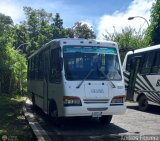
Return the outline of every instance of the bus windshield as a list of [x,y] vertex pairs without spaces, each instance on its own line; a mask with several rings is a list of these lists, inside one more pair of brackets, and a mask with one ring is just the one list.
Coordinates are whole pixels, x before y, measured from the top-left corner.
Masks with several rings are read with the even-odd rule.
[[82,79],[89,80],[121,80],[121,71],[118,58],[117,52],[116,48],[109,47],[89,46],[64,46],[63,48],[63,52],[64,66],[65,76],[67,80],[84,80]]

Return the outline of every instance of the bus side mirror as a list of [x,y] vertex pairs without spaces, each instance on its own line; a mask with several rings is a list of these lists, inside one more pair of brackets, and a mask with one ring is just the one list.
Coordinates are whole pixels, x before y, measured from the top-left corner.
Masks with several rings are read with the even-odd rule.
[[59,61],[58,70],[61,72],[63,68],[63,60],[60,56]]

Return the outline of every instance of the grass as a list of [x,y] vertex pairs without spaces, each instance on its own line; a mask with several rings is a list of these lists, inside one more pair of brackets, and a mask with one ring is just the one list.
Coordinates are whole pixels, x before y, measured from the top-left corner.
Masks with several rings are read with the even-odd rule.
[[32,131],[27,122],[23,113],[23,108],[22,110],[23,102],[25,101],[27,97],[26,96],[12,95],[0,94],[0,140],[3,135],[7,135],[9,137],[15,138],[19,140],[24,141],[35,140],[34,136],[33,135]]

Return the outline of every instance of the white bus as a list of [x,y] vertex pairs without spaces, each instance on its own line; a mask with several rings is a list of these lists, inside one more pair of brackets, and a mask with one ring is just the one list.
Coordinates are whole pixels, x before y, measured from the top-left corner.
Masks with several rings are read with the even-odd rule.
[[113,42],[105,41],[98,41],[91,39],[88,40],[84,39],[71,39],[58,39],[50,41],[47,45],[43,47],[29,57],[28,64],[28,90],[32,95],[32,99],[33,105],[40,107],[43,111],[51,116],[53,120],[58,121],[56,120],[65,117],[83,117],[81,116],[97,117],[101,123],[109,124],[112,118],[112,115],[117,114],[124,114],[126,110],[126,107],[124,103],[125,95],[124,78],[123,78],[118,48],[117,44]]
[[125,82],[126,92],[127,90],[127,95],[126,99],[130,101],[134,101],[138,102],[140,110],[145,111],[148,109],[150,103],[151,104],[160,106],[160,45],[155,45],[157,46],[146,47],[148,48],[138,49],[133,51],[129,51],[126,55],[123,64],[123,70]]

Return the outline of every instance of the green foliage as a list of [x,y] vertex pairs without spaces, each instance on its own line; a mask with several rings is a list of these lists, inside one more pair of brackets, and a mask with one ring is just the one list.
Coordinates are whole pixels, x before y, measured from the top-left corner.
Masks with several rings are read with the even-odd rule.
[[4,67],[2,68],[3,70],[0,75],[2,79],[1,80],[2,85],[3,87],[2,92],[4,92],[8,93],[12,91],[16,91],[20,93],[21,93],[23,89],[22,89],[26,82],[27,75],[27,71],[26,60],[24,56],[22,55],[16,50],[12,48],[13,42],[10,41],[6,46],[5,53]]
[[68,28],[65,30],[66,34],[66,38],[74,38],[74,30],[72,28]]
[[[14,39],[15,35],[15,28],[12,24],[12,22],[8,23],[10,22],[4,23],[4,20],[2,24],[1,25],[0,38],[0,76],[0,83],[1,91],[7,93],[8,93],[13,90],[17,90],[18,86],[18,85],[17,85],[20,80],[19,74],[17,73],[23,73],[23,77],[21,77],[22,80],[26,79],[26,62],[25,57],[24,57],[15,50],[13,48]],[[4,17],[1,19],[10,19],[10,21],[12,21],[11,18],[2,14]],[[15,64],[19,64],[16,66],[19,68],[21,68],[21,70],[15,70],[18,68],[14,67]],[[20,88],[22,88],[23,81],[21,81],[21,87],[19,83],[19,90]]]
[[153,5],[151,11],[151,16],[150,21],[151,23],[148,29],[147,30],[147,34],[145,38],[145,41],[146,39],[149,43],[149,44],[153,45],[160,44],[160,0],[156,0],[156,1]]
[[52,15],[51,13],[47,13],[44,9],[37,10],[30,7],[24,7],[24,11],[26,16],[26,19],[22,24],[19,28],[21,31],[21,26],[24,27],[24,30],[23,30],[20,32],[24,31],[25,30],[25,36],[22,36],[26,38],[24,42],[23,40],[23,43],[30,42],[30,47],[28,44],[26,50],[24,47],[23,49],[23,53],[24,51],[27,55],[28,56],[32,54],[33,52],[41,47],[50,40],[52,35],[51,32],[51,28],[50,24],[53,20]]
[[8,47],[8,52],[6,53],[10,54],[8,61],[9,60],[8,64],[9,62],[10,75],[10,81],[9,92],[12,91],[16,91],[18,93],[22,94],[22,92],[26,89],[27,75],[27,69],[26,60],[25,56],[19,53],[20,52],[10,47]]
[[95,39],[96,37],[96,35],[92,29],[92,27],[90,27],[86,24],[81,22],[76,22],[72,28],[69,28],[65,29],[66,35],[66,37],[71,38],[78,38],[91,39]]
[[52,39],[60,38],[64,38],[65,36],[65,29],[63,27],[63,21],[60,17],[59,13],[56,13],[55,18],[53,18],[53,23],[51,24],[52,32]]
[[79,38],[90,39],[88,38],[93,39],[97,38],[96,37],[95,33],[94,32],[91,27],[90,27],[86,24],[84,22],[84,24],[80,22],[76,22],[78,23],[75,23],[73,30],[74,34],[74,37]]
[[5,15],[1,13],[0,12],[0,33],[3,33],[1,31],[5,30],[4,29],[4,26],[9,25],[13,25],[13,21],[12,21],[11,17]]
[[144,39],[144,32],[140,32],[142,31],[140,29],[137,33],[136,30],[131,28],[132,27],[125,27],[125,28],[121,30],[123,31],[119,33],[115,31],[115,32],[111,34],[109,33],[106,35],[104,35],[105,39],[108,40],[114,41],[118,43],[120,49],[121,59],[123,60],[124,57],[127,51],[132,50],[145,47],[149,45],[147,43]]
[[[29,43],[29,38],[27,33],[27,29],[25,23],[20,24],[22,25],[18,25],[14,26],[14,34],[13,39],[14,37],[14,41],[13,45],[15,49],[22,50],[23,48],[23,53],[26,53],[27,55],[27,44],[24,44],[25,43]],[[24,45],[22,45],[23,43]]]

